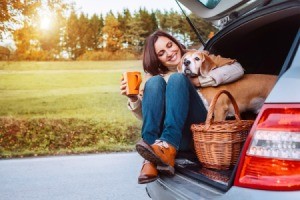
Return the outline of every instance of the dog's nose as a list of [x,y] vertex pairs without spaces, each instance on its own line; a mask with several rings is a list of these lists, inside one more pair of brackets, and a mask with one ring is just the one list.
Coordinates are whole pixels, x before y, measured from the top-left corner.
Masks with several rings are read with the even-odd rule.
[[190,76],[191,72],[192,73],[189,66],[190,61],[188,59],[186,63],[183,64],[185,65],[184,74]]
[[190,60],[186,59],[184,59],[184,64],[185,66],[189,66],[191,62]]

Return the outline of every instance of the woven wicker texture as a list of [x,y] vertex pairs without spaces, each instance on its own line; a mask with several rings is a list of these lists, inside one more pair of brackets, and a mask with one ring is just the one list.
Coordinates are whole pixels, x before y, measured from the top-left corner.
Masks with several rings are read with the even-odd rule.
[[[208,110],[207,117],[205,123],[195,124],[191,125],[191,129],[193,133],[194,145],[197,156],[199,160],[204,167],[215,169],[220,169],[224,170],[233,167],[237,161],[244,142],[251,127],[253,123],[253,120],[241,120],[240,117],[239,109],[234,98],[227,90],[222,90],[216,94]],[[213,121],[213,114],[217,100],[221,94],[226,94],[230,99],[235,111],[235,120]]]

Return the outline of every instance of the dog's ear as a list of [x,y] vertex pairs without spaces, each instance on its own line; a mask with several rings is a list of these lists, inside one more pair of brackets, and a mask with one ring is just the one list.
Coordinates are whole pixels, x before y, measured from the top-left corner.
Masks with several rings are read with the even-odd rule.
[[212,68],[216,67],[216,64],[215,63],[208,54],[203,54],[205,59],[204,58],[205,62],[207,62],[208,65]]
[[199,56],[202,61],[202,66],[201,64],[200,72],[202,76],[206,76],[209,72],[210,71],[214,68],[216,67],[216,66],[215,62],[211,59],[207,53],[203,52],[201,52]]
[[205,59],[205,54],[204,53],[200,51],[199,53],[198,51],[198,55],[202,63],[203,62],[204,62],[206,58]]

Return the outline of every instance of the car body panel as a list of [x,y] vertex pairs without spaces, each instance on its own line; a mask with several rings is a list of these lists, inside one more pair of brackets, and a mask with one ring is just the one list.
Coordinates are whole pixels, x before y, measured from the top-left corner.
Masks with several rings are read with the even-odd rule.
[[291,51],[289,56],[287,57],[294,57],[294,59],[290,67],[280,78],[265,102],[268,103],[283,103],[281,102],[290,103],[299,103],[300,101],[300,92],[294,92],[295,88],[295,87],[300,86],[300,47],[299,49],[300,43],[300,30],[299,30],[294,43],[295,45],[296,53],[292,52]]

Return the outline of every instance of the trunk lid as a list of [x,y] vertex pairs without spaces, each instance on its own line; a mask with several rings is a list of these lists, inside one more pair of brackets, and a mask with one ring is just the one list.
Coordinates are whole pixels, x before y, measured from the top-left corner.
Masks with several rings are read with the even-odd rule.
[[201,18],[211,22],[219,28],[223,28],[230,22],[256,9],[264,6],[268,4],[271,0],[233,0],[229,1],[221,0],[197,0],[193,1],[185,0],[179,0],[182,4],[186,6],[189,10]]

